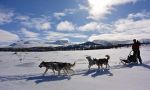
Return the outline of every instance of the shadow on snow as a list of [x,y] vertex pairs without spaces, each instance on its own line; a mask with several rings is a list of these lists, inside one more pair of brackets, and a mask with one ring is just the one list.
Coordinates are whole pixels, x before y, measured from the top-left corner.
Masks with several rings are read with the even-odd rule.
[[86,72],[83,76],[86,76],[91,74],[92,77],[101,76],[99,75],[104,75],[113,76],[113,75],[110,71],[109,69],[99,69],[101,70],[93,69],[95,70],[90,70]]
[[27,81],[31,80],[35,80],[35,83],[38,84],[44,82],[55,81],[59,81],[57,80],[61,81],[59,80],[65,80],[65,79],[69,80],[72,79],[68,76],[64,75],[52,75],[48,76],[35,76],[27,78]]
[[44,82],[55,81],[66,80],[70,80],[71,78],[71,76],[80,75],[87,76],[95,77],[103,75],[113,76],[113,73],[109,72],[111,71],[111,69],[115,69],[128,68],[132,68],[134,66],[138,66],[143,67],[149,69],[150,69],[150,65],[148,65],[150,62],[150,61],[146,62],[143,62],[143,64],[139,64],[123,65],[115,65],[110,67],[110,69],[100,69],[100,70],[95,69],[87,70],[89,69],[84,69],[76,70],[75,73],[74,73],[70,76],[64,75],[52,75],[42,76],[41,72],[40,74],[35,74],[31,75],[33,74],[18,75],[8,75],[0,76],[0,82],[9,81],[25,80],[28,81],[32,80],[35,81],[36,85],[37,84]]
[[30,75],[32,74],[18,75],[8,75],[0,76],[0,82],[9,81],[13,81],[22,80],[31,81],[31,80],[35,82],[37,84],[45,82],[54,81],[66,80],[70,80],[71,78],[71,76],[79,75],[87,76],[91,74],[91,77],[95,77],[101,75],[105,75],[105,74],[109,76],[113,76],[113,75],[108,69],[100,70],[95,69],[87,71],[89,70],[87,69],[83,70],[78,70],[73,74],[70,76],[66,75],[52,75],[42,76],[42,74],[36,74]]
[[57,76],[59,75],[42,76],[42,74],[36,74],[34,75],[16,75],[4,76],[0,76],[0,82],[9,81],[25,80],[27,81],[34,80],[36,84],[43,83],[41,82],[55,81],[65,80],[65,79],[69,80],[72,79],[68,76],[64,75]]

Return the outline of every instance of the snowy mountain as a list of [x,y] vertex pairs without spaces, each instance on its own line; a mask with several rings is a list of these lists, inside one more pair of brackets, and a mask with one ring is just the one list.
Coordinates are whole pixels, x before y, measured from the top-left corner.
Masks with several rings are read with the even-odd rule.
[[8,45],[14,48],[23,48],[36,47],[43,46],[47,46],[49,45],[36,41],[32,40],[28,41],[19,40],[21,41],[18,41],[14,43],[13,43],[10,45]]
[[150,43],[150,39],[141,39],[142,43]]
[[100,44],[104,46],[108,46],[112,45],[112,43],[108,41],[102,40],[93,40],[95,41],[91,41],[97,44]]
[[[69,40],[64,40],[50,41],[41,41],[33,40],[25,41],[21,40],[19,41],[18,41],[9,45],[10,47],[17,48],[22,48],[37,47],[54,47],[63,46],[65,47],[71,45],[72,47],[77,46],[84,46],[82,47],[87,46],[92,46],[96,45],[101,46],[107,46],[105,47],[109,46],[121,44],[130,44],[134,42],[131,40],[118,41],[114,41],[100,40],[95,40],[91,42],[91,41],[84,42],[79,44],[74,44],[68,41]],[[148,44],[146,43],[150,44],[150,39],[143,39],[139,40],[141,43],[144,43]]]
[[79,45],[91,46],[96,45],[102,45],[94,42],[88,42],[90,41],[86,42]]
[[53,47],[65,45],[69,45],[72,44],[68,42],[70,41],[64,40],[51,41],[47,42],[49,41],[43,41],[31,40],[27,41],[22,40],[18,41],[9,45],[10,47],[17,48],[23,48],[36,47],[51,47],[49,46]]
[[61,45],[67,45],[72,44],[67,40],[58,40],[54,42],[54,44]]
[[[119,41],[115,40],[117,41],[113,41],[101,40],[93,40],[92,42],[106,46],[114,45],[123,44],[132,44],[134,42],[131,40],[125,40]],[[150,39],[143,39],[139,40],[141,43],[145,43],[150,44]]]

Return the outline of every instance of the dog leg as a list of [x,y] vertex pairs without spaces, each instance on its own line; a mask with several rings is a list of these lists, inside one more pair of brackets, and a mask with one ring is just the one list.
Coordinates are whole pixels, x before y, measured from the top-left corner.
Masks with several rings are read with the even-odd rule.
[[70,75],[69,70],[71,69],[66,69],[68,77],[69,76],[70,78]]
[[98,71],[100,69],[100,65],[98,65]]
[[44,71],[43,76],[45,75],[48,70],[48,68],[46,68],[45,73]]
[[105,69],[107,69],[107,64],[104,66],[106,66]]
[[67,75],[68,75],[68,71],[65,69],[63,69],[64,73]]
[[55,72],[53,68],[52,70],[55,76]]
[[58,75],[60,75],[60,70],[58,70]]
[[107,63],[105,69],[108,69],[108,66]]
[[110,65],[108,64],[109,69],[110,67]]
[[106,64],[106,68],[107,70],[109,66],[110,69],[110,65],[108,64]]
[[91,66],[92,65],[88,65],[89,71]]
[[105,69],[108,69],[108,64],[106,62],[105,67],[106,65]]
[[104,68],[103,67],[103,63],[101,66],[102,71]]

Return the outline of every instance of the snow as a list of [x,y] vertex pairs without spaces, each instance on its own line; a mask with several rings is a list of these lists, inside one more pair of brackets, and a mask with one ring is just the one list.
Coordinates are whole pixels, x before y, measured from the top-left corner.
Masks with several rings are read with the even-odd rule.
[[[125,66],[121,64],[119,64],[119,58],[123,57],[126,58],[129,53],[131,48],[108,49],[93,50],[73,51],[61,51],[39,52],[19,52],[15,55],[14,52],[0,52],[0,89],[3,90],[93,90],[146,90],[150,90],[150,76],[149,78],[150,72],[150,46],[142,46],[141,49],[141,54],[143,62],[143,64],[141,65],[131,65]],[[75,60],[77,64],[73,68],[75,72],[76,73],[70,73],[71,75],[70,77],[66,75],[63,75],[63,71],[61,76],[55,75],[53,73],[50,69],[45,76],[42,76],[43,72],[44,72],[45,68],[39,68],[38,65],[39,65],[41,61],[56,61],[74,63]],[[90,55],[93,58],[101,58],[105,57],[106,54],[110,55],[110,69],[101,70],[97,70],[97,66],[92,66],[90,71],[88,71],[88,63],[86,59],[86,55]]]

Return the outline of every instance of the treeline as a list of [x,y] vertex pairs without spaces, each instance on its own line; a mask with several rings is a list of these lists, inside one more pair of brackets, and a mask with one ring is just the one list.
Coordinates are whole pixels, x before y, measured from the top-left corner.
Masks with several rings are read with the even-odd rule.
[[[125,47],[129,47],[132,45],[130,44],[125,44],[111,45],[104,46],[99,44],[98,46],[98,44],[94,45],[84,45],[80,44],[79,46],[78,44],[76,45],[63,46],[53,47],[37,47],[23,48],[11,48],[13,47],[6,48],[0,48],[0,51],[8,51],[23,52],[40,52],[44,51],[42,52],[47,51],[61,51],[76,50],[88,50],[101,49],[105,49],[116,48]],[[143,45],[147,45],[149,44],[143,43],[141,44]]]

